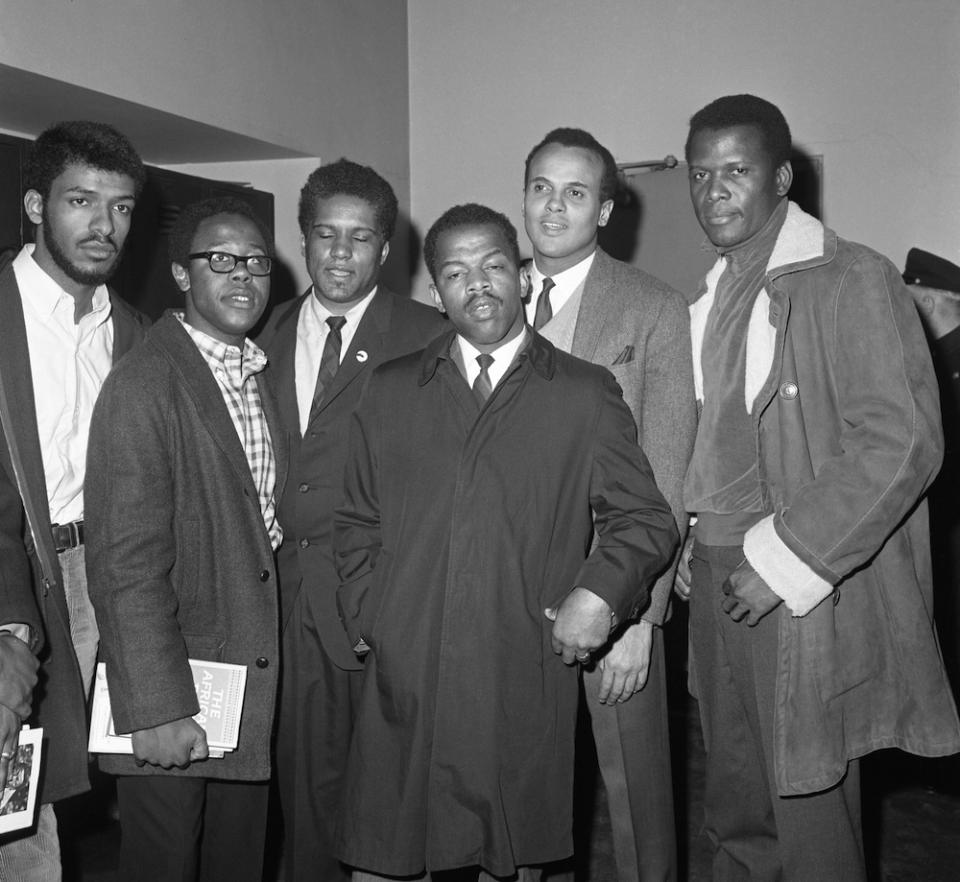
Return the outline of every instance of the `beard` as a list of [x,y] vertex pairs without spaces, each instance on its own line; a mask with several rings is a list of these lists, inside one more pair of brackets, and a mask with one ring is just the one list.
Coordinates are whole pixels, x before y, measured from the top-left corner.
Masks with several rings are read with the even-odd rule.
[[49,255],[61,271],[69,278],[78,284],[88,286],[98,286],[104,284],[113,276],[123,254],[123,248],[117,248],[115,240],[110,236],[102,237],[90,236],[78,243],[78,246],[90,241],[107,242],[115,248],[113,260],[104,261],[101,266],[90,268],[83,267],[72,261],[66,253],[44,205],[43,212],[43,230],[44,244]]

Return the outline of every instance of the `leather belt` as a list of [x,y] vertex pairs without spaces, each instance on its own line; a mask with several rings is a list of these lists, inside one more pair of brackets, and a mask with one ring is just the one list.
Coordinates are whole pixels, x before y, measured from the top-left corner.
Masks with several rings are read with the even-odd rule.
[[66,550],[76,548],[84,544],[84,520],[79,520],[65,524],[55,524],[51,526],[51,530],[56,550],[59,553]]

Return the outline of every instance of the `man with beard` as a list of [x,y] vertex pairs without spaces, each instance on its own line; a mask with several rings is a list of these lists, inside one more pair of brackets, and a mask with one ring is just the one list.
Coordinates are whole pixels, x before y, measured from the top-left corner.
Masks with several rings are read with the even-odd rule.
[[275,385],[285,426],[296,442],[292,470],[278,513],[288,535],[279,553],[284,668],[278,728],[277,771],[285,834],[284,868],[292,882],[347,877],[332,855],[332,838],[363,665],[346,639],[334,605],[337,580],[331,549],[332,512],[341,499],[344,464],[349,453],[347,424],[376,365],[420,348],[447,326],[437,310],[390,293],[379,280],[396,222],[398,204],[391,185],[372,168],[342,159],[314,170],[300,193],[301,248],[313,285],[302,297],[275,310],[259,341],[270,357],[268,376]]
[[[30,879],[60,879],[59,847],[52,803],[88,789],[85,706],[97,653],[98,631],[87,591],[85,571],[83,486],[89,422],[102,383],[115,361],[142,337],[144,319],[110,292],[105,284],[117,267],[146,171],[127,138],[106,124],[69,121],[51,127],[38,137],[26,165],[24,207],[35,228],[35,244],[27,245],[0,274],[0,423],[0,623],[0,672],[0,780],[5,776],[22,721],[44,728],[44,773],[36,833],[0,845],[0,878],[19,878],[29,867]],[[25,655],[27,648],[40,658],[41,694],[30,712],[35,663]]]

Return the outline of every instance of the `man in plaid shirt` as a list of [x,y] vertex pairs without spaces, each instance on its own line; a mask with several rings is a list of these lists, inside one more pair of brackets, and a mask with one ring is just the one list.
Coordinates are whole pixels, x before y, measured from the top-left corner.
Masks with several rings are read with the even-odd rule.
[[[180,215],[170,236],[173,279],[186,297],[184,313],[164,316],[106,381],[93,415],[87,479],[88,569],[91,595],[101,627],[101,642],[117,732],[132,734],[133,756],[102,756],[101,767],[116,775],[122,832],[119,879],[258,880],[262,870],[271,733],[279,669],[278,602],[274,553],[283,536],[274,509],[286,471],[286,437],[262,374],[267,357],[246,335],[261,316],[269,296],[272,246],[269,232],[244,201],[220,198],[189,205]],[[205,731],[194,718],[200,709],[188,658],[246,665],[247,681],[238,748],[221,759],[210,756]]]

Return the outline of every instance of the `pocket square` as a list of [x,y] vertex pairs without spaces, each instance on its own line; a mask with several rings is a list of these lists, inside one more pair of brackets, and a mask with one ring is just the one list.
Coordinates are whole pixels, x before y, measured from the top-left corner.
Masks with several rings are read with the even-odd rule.
[[628,344],[612,363],[614,365],[621,365],[630,362],[634,359],[634,347]]

